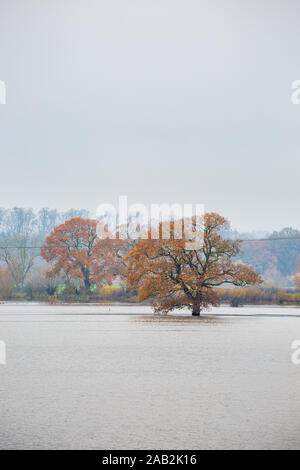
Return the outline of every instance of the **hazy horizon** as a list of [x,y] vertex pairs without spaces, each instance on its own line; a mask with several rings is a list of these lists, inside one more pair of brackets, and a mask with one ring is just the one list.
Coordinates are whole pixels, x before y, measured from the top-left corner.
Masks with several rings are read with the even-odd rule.
[[0,106],[1,166],[2,173],[0,207],[47,207],[65,210],[71,207],[88,209],[93,212],[100,203],[117,204],[119,195],[127,195],[129,203],[181,203],[205,204],[207,211],[216,211],[229,219],[233,228],[240,231],[279,230],[288,225],[300,230],[298,214],[300,160],[297,153],[300,107],[291,103],[291,83],[300,78],[300,57],[298,52],[300,4],[294,0],[265,2],[211,1],[89,0],[59,0],[0,2],[0,79],[6,82],[8,103]]

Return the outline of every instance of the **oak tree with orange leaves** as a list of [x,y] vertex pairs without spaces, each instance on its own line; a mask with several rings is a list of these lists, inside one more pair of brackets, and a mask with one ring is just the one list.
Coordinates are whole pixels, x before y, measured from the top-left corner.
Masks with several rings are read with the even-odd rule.
[[116,272],[117,263],[116,252],[113,245],[114,241],[108,239],[104,240],[99,239],[97,235],[97,221],[89,219],[84,219],[80,218],[73,218],[56,227],[52,233],[47,237],[45,245],[41,249],[41,254],[44,259],[52,265],[48,275],[54,277],[63,273],[66,277],[81,280],[88,291],[93,284],[100,286],[106,283],[110,284]]
[[[262,283],[262,278],[250,267],[233,260],[239,253],[241,241],[224,239],[221,232],[229,228],[229,223],[221,216],[215,213],[207,213],[202,219],[201,228],[203,235],[203,245],[198,249],[187,250],[184,236],[180,239],[176,239],[175,232],[175,222],[170,221],[170,238],[166,240],[160,239],[151,239],[150,231],[147,240],[140,240],[124,259],[127,264],[127,283],[133,289],[139,289],[139,300],[152,299],[155,311],[166,313],[176,308],[181,309],[186,307],[192,311],[192,315],[199,316],[203,309],[219,304],[217,290],[218,286],[229,284],[237,286],[243,286]],[[160,234],[162,231],[162,224],[160,224]]]

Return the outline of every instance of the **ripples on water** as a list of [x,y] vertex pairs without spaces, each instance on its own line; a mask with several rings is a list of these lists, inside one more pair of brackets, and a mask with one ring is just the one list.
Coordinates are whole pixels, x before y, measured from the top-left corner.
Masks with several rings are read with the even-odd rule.
[[[231,448],[300,448],[300,367],[291,363],[291,342],[300,338],[299,308],[251,307],[239,309],[221,308],[212,310],[205,319],[177,318],[168,319],[146,316],[152,313],[150,307],[64,306],[48,306],[35,304],[13,305],[0,305],[0,339],[7,343],[7,365],[0,368],[0,448],[77,448],[104,449],[125,448],[172,449]],[[215,314],[244,316],[230,316],[214,317]]]

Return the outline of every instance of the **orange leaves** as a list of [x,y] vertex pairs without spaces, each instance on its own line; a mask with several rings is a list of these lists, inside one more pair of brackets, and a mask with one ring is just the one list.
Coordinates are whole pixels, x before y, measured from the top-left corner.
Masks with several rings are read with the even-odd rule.
[[[151,238],[137,242],[134,248],[124,257],[122,265],[121,259],[130,246],[128,241],[97,238],[97,223],[93,220],[74,218],[55,228],[42,248],[41,253],[44,258],[51,266],[50,276],[56,276],[62,273],[67,277],[81,280],[88,290],[93,283],[97,285],[110,284],[115,275],[122,273],[122,266],[126,265],[127,283],[132,289],[139,289],[139,300],[152,299],[155,310],[167,312],[176,308],[188,307],[195,314],[199,314],[200,310],[218,304],[218,297],[214,288],[224,284],[232,284],[238,286],[244,286],[261,282],[261,278],[248,266],[232,261],[240,250],[240,242],[226,239],[222,235],[223,231],[228,228],[228,222],[216,213],[205,214],[203,226],[204,244],[199,250],[185,250],[185,239],[176,239],[175,222],[170,224],[171,236],[169,240]],[[163,231],[161,225],[157,230],[160,235]]]
[[111,283],[112,277],[116,268],[116,263],[114,246],[117,242],[113,243],[109,240],[101,240],[97,237],[96,228],[96,221],[89,219],[73,218],[55,228],[51,235],[46,239],[46,243],[41,250],[41,254],[45,260],[52,264],[50,275],[56,276],[60,273],[64,273],[66,277],[82,280],[87,290],[94,284],[100,286],[104,283]]
[[251,268],[240,263],[236,263],[231,260],[240,252],[240,241],[227,240],[222,237],[222,231],[228,228],[228,222],[222,217],[215,213],[205,214],[204,223],[204,244],[200,250],[186,250],[184,240],[143,240],[137,243],[135,248],[131,250],[125,259],[127,263],[127,283],[133,288],[139,288],[139,300],[151,298],[156,310],[167,312],[175,308],[187,307],[195,314],[199,314],[201,309],[218,304],[218,298],[214,288],[223,284],[233,284],[237,286],[260,283],[262,279]]

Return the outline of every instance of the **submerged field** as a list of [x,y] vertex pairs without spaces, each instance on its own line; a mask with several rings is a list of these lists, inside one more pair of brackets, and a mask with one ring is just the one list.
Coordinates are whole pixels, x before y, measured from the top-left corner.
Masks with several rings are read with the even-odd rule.
[[207,448],[300,448],[300,367],[291,362],[291,343],[300,337],[300,310],[296,308],[262,307],[233,308],[223,307],[210,311],[205,318],[195,319],[181,315],[174,318],[154,317],[149,307],[79,305],[75,306],[51,306],[35,304],[1,304],[0,309],[0,340],[5,341],[7,350],[7,365],[0,365],[0,448],[87,448],[91,449],[142,448],[198,449]]

